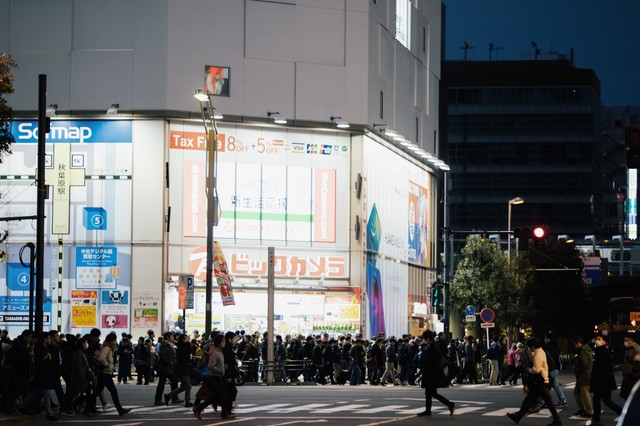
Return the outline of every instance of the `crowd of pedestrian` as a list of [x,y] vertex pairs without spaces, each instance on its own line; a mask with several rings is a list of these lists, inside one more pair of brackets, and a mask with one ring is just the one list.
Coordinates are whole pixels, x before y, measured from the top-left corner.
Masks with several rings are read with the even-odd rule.
[[[268,364],[268,333],[214,332],[201,338],[197,331],[192,335],[167,332],[157,339],[152,329],[133,344],[131,335],[123,332],[119,343],[116,333],[107,334],[102,341],[100,329],[92,329],[88,335],[61,335],[55,330],[36,334],[28,329],[11,341],[6,331],[0,331],[0,410],[8,414],[33,414],[43,411],[47,419],[55,421],[54,408],[61,415],[80,413],[92,417],[109,407],[103,390],[108,390],[118,414],[124,415],[131,411],[121,405],[114,379],[120,384],[148,385],[157,381],[153,405],[185,404],[199,420],[209,406],[224,419],[233,419],[238,380],[256,381],[273,379],[294,384],[306,381],[320,385],[331,384],[358,386],[415,385],[425,389],[425,411],[418,416],[430,416],[433,397],[443,403],[454,414],[456,405],[438,393],[439,388],[483,381],[493,386],[522,384],[525,397],[519,411],[507,414],[516,424],[527,414],[546,408],[552,413],[554,426],[562,424],[557,411],[568,403],[557,379],[563,363],[553,335],[549,333],[539,340],[535,336],[507,347],[502,336],[495,336],[488,343],[471,335],[447,341],[443,333],[424,332],[421,336],[404,335],[398,338],[379,335],[367,340],[362,335],[331,337],[327,334],[303,336],[274,336],[272,362]],[[612,391],[618,388],[613,373],[613,356],[605,335],[599,334],[587,343],[580,336],[574,339],[576,380],[574,395],[578,408],[575,414],[599,423],[602,403],[619,415],[622,407],[612,399]],[[640,347],[630,333],[624,338],[625,352],[620,396],[625,399],[640,376]],[[196,394],[192,392],[194,376],[202,383]],[[557,404],[553,402],[552,389],[557,397]],[[57,404],[50,397],[55,392]]]

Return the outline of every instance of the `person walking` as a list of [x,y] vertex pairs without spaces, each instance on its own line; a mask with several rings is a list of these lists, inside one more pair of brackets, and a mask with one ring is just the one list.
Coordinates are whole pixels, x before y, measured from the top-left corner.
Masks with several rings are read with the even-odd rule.
[[465,377],[469,377],[469,384],[478,384],[475,353],[473,343],[474,345],[474,336],[468,336],[466,345],[464,347],[465,356],[464,369],[460,380],[461,384]]
[[189,340],[190,338],[188,334],[181,334],[178,338],[176,353],[175,375],[179,377],[180,381],[180,387],[163,396],[167,406],[169,401],[169,400],[178,401],[178,393],[185,392],[185,408],[192,408],[191,395],[192,386],[189,374],[192,368],[191,359],[191,344]]
[[[155,405],[169,405],[165,394],[165,401],[162,400],[166,380],[169,379],[172,393],[178,389],[178,380],[175,374],[176,354],[174,347],[175,339],[175,335],[171,332],[164,332],[163,339],[158,351],[158,361],[157,366],[158,382],[155,394]],[[177,396],[174,396],[172,402],[175,403],[183,403],[184,401],[177,398]]]
[[201,419],[201,414],[204,409],[213,403],[222,407],[221,416],[224,419],[232,419],[237,416],[227,411],[230,404],[226,401],[227,397],[224,384],[225,368],[224,355],[223,351],[226,344],[223,334],[216,334],[213,338],[212,343],[209,348],[209,360],[208,365],[209,371],[209,375],[206,386],[211,390],[210,396],[204,401],[192,408],[194,415],[197,419]]
[[624,359],[623,370],[623,377],[620,395],[623,399],[627,399],[635,383],[640,379],[640,345],[637,344],[633,335],[630,334],[625,336],[624,341],[624,345],[626,350]]
[[620,415],[623,409],[617,404],[611,400],[611,391],[617,389],[617,387],[613,371],[613,361],[611,351],[608,346],[603,335],[597,335],[595,341],[596,345],[591,378],[590,389],[593,394],[593,408],[592,425],[596,425],[600,423],[601,407],[601,401],[613,411]]
[[363,339],[356,339],[355,344],[351,348],[349,354],[351,361],[351,366],[350,385],[355,386],[360,384],[365,365],[365,356],[363,344]]
[[50,391],[53,387],[51,373],[53,366],[52,358],[48,348],[51,343],[51,337],[49,333],[43,332],[38,337],[34,350],[34,361],[35,367],[33,379],[33,390],[15,409],[22,414],[30,414],[29,407],[33,404],[38,404],[43,400],[44,411],[47,419],[53,421],[57,421],[57,419],[53,414],[51,408]]
[[555,392],[558,397],[559,401],[556,407],[563,407],[567,406],[566,398],[560,385],[559,386],[558,378],[561,365],[559,349],[554,345],[554,337],[552,333],[547,333],[545,336],[545,344],[543,347],[547,356],[547,360],[549,369],[549,377],[550,383]]
[[71,405],[77,410],[90,417],[94,417],[97,413],[91,410],[91,404],[88,404],[93,395],[92,391],[95,378],[94,373],[90,366],[90,363],[87,356],[87,351],[89,347],[87,335],[76,342],[72,360],[72,370],[70,380],[67,384],[67,391]]
[[421,387],[425,389],[425,410],[417,415],[420,417],[427,417],[432,415],[432,399],[434,398],[446,405],[449,409],[451,416],[455,413],[456,403],[452,402],[437,392],[437,387],[446,387],[448,382],[443,370],[446,363],[443,360],[443,356],[440,352],[438,345],[434,344],[434,334],[429,329],[422,334],[423,340],[427,345],[420,358],[420,369],[422,373]]
[[523,416],[536,404],[539,397],[542,397],[553,417],[553,422],[548,426],[560,426],[562,423],[558,413],[552,401],[548,388],[549,383],[548,366],[545,352],[541,347],[536,338],[532,337],[526,341],[527,348],[532,352],[533,360],[533,365],[529,370],[529,374],[527,384],[529,391],[522,403],[520,410],[516,412],[506,413],[508,417],[517,424]]
[[487,354],[487,358],[489,361],[491,366],[490,379],[490,386],[496,386],[500,384],[498,383],[499,377],[499,365],[498,360],[500,348],[496,337],[494,337],[489,347]]
[[148,344],[145,342],[145,338],[141,336],[138,340],[138,344],[134,347],[134,365],[137,375],[137,385],[142,385],[144,380],[144,385],[149,385],[150,378],[150,373],[151,353],[149,347],[151,341],[147,339]]
[[385,369],[380,380],[380,384],[384,386],[386,383],[387,376],[391,376],[390,377],[394,385],[397,386],[400,384],[396,379],[395,374],[395,365],[397,358],[395,347],[396,339],[391,337],[385,351],[386,355]]
[[591,418],[594,413],[591,402],[589,393],[593,364],[592,352],[590,347],[584,344],[584,340],[580,336],[576,336],[573,340],[577,353],[575,369],[576,383],[574,389],[574,396],[579,410],[574,415],[586,418]]
[[118,358],[118,371],[117,382],[127,384],[127,381],[131,373],[132,356],[133,350],[132,345],[127,336],[126,333],[123,333],[123,337],[120,343],[119,343],[117,352]]
[[95,412],[95,404],[96,396],[98,395],[106,388],[110,393],[114,404],[117,409],[119,415],[122,416],[130,412],[130,408],[123,408],[119,399],[117,390],[113,381],[113,373],[115,368],[114,363],[114,354],[117,343],[117,337],[115,333],[111,333],[106,336],[100,351],[97,362],[101,368],[97,374],[97,387],[95,391],[95,395],[92,400],[91,410]]

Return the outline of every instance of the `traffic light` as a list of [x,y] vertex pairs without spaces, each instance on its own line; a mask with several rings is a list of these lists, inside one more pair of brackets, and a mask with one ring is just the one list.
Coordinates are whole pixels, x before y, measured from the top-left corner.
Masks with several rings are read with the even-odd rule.
[[436,314],[442,316],[444,312],[444,285],[437,283],[432,285],[431,290],[431,300],[432,308],[431,312]]
[[514,238],[518,238],[518,249],[522,251],[528,250],[530,242],[533,241],[536,247],[540,247],[545,239],[547,235],[546,229],[542,226],[538,226],[534,227],[518,227],[514,228]]

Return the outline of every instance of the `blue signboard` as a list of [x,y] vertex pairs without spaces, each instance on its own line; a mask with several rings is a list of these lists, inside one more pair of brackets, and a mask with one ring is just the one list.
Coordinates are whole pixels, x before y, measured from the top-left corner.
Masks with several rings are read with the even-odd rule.
[[107,212],[104,208],[98,207],[85,207],[83,210],[83,226],[88,230],[107,230]]
[[581,275],[582,285],[587,286],[600,286],[601,266],[601,261],[600,257],[582,257],[583,265],[583,269]]
[[474,306],[469,305],[469,306],[466,307],[465,310],[466,315],[475,315],[475,313],[476,311]]
[[[62,142],[69,143],[132,143],[132,122],[127,120],[88,121],[80,121],[52,120],[50,132],[46,135],[46,141],[50,143]],[[15,138],[15,143],[37,143],[38,135],[38,121],[13,121],[11,124],[11,132]]]
[[8,263],[7,275],[7,279],[6,283],[9,290],[16,291],[29,291],[30,285],[30,267],[25,267],[20,263]]
[[112,290],[108,291],[102,291],[102,297],[101,301],[103,305],[108,304],[115,304],[128,305],[129,301],[128,300],[128,291],[116,290]]

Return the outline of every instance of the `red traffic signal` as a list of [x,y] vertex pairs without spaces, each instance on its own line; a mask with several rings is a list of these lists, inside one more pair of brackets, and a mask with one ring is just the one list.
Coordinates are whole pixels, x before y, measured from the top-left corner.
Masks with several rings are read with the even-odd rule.
[[545,236],[545,232],[544,228],[540,227],[537,227],[533,229],[533,234],[535,238],[540,239],[544,237]]

